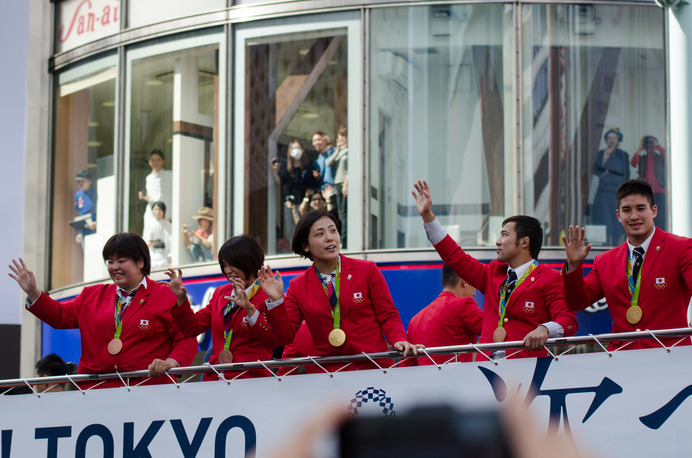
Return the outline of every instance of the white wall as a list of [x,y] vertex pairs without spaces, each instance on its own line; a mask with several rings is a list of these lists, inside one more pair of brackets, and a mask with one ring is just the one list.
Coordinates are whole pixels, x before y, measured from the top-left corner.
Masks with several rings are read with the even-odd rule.
[[21,290],[14,281],[4,273],[11,258],[22,256],[25,192],[25,171],[27,84],[29,37],[29,1],[0,2],[0,54],[3,64],[0,68],[0,85],[3,89],[3,100],[0,112],[0,137],[2,141],[0,156],[2,163],[0,170],[0,211],[4,219],[0,227],[0,262],[3,266],[0,278],[0,291],[3,297],[3,301],[0,307],[0,324],[21,324]]

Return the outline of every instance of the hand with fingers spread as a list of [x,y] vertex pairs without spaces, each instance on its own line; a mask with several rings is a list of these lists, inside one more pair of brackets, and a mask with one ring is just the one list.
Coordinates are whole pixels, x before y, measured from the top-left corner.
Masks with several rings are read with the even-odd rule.
[[567,259],[567,270],[570,271],[578,267],[586,258],[591,249],[592,245],[590,244],[585,244],[585,228],[576,226],[569,225],[569,239],[564,235],[561,237],[564,245]]
[[27,294],[29,301],[33,303],[36,299],[40,296],[41,292],[38,288],[36,282],[33,272],[28,269],[23,259],[19,257],[19,261],[13,259],[9,267],[12,273],[7,274],[17,282],[22,289]]
[[183,285],[182,280],[182,269],[175,270],[170,267],[165,273],[170,279],[168,285],[176,296],[178,305],[182,305],[187,299],[187,293],[186,289]]
[[412,344],[407,341],[400,341],[393,344],[394,349],[398,351],[403,352],[403,356],[406,357],[410,351],[414,355],[418,355],[418,349],[424,348],[424,345],[418,344]]
[[236,278],[232,278],[230,283],[234,286],[235,297],[229,296],[225,296],[224,299],[231,301],[243,308],[246,312],[248,317],[252,317],[256,310],[255,306],[251,303],[248,297],[246,292],[244,283],[240,279]]
[[419,213],[422,217],[425,224],[431,222],[436,218],[432,210],[432,202],[430,190],[428,183],[424,180],[418,180],[414,185],[414,189],[411,193],[416,201],[416,206]]
[[260,286],[270,298],[272,302],[276,302],[283,297],[283,291],[284,287],[282,277],[280,272],[276,270],[276,277],[269,264],[261,268],[258,272],[258,279]]
[[158,377],[164,375],[170,368],[178,367],[178,363],[173,359],[169,358],[165,360],[158,359],[154,359],[152,363],[148,366],[148,375],[151,377]]

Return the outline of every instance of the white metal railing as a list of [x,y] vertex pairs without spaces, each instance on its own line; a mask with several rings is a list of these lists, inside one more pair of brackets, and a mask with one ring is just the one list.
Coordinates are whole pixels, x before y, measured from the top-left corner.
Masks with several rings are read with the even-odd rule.
[[[266,369],[268,373],[279,381],[298,367],[303,366],[315,365],[330,376],[357,361],[370,361],[386,373],[390,367],[381,367],[376,360],[396,358],[400,359],[392,367],[399,365],[403,360],[403,353],[396,351],[324,357],[306,357],[276,360],[212,365],[206,364],[198,366],[182,367],[170,369],[166,375],[177,385],[184,384],[199,373],[216,373],[220,379],[229,383],[251,369]],[[645,339],[655,339],[667,351],[692,335],[692,327],[661,330],[648,330],[624,333],[611,333],[595,335],[555,338],[548,339],[545,348],[554,359],[558,359],[561,355],[571,352],[577,345],[597,343],[608,357],[612,356],[613,352],[608,351],[603,344],[614,341],[629,341],[615,351],[626,349],[630,342]],[[129,379],[135,378],[142,379],[135,387],[149,379],[147,370],[100,374],[85,374],[0,380],[0,397],[10,393],[15,387],[29,387],[34,394],[41,395],[33,387],[38,384],[50,385],[64,383],[70,383],[85,394],[87,390],[79,388],[79,382],[103,382],[107,380],[120,379],[123,385],[130,388]],[[428,357],[440,354],[457,354],[476,352],[494,363],[512,356],[511,350],[522,351],[525,347],[521,341],[463,345],[428,348],[419,350],[419,357]],[[665,346],[659,339],[677,337],[681,338],[670,347]],[[324,366],[343,362],[342,367],[333,372],[328,371]],[[291,367],[294,369],[280,376],[271,369]],[[551,348],[557,346],[570,346],[559,354],[551,352]],[[224,377],[224,371],[239,371],[229,380]],[[190,375],[187,379],[177,383],[175,376]],[[440,369],[445,365],[431,361]],[[495,356],[501,351],[505,351],[502,357]],[[98,388],[97,384],[88,389]],[[450,358],[449,362],[454,362],[455,358]]]

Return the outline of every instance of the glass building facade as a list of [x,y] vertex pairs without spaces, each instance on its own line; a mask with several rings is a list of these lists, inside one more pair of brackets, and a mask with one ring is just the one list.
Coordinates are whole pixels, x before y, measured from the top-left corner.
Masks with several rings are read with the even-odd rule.
[[[534,215],[544,224],[544,246],[559,247],[561,234],[571,224],[586,225],[595,247],[617,246],[625,237],[616,219],[614,190],[625,178],[643,176],[654,182],[659,210],[658,225],[666,230],[671,220],[667,68],[666,11],[651,2],[566,3],[376,2],[289,2],[165,1],[70,0],[54,3],[55,37],[50,65],[53,81],[50,200],[49,285],[52,290],[108,278],[99,250],[114,231],[141,233],[158,254],[158,268],[212,262],[221,243],[234,234],[247,233],[259,239],[269,256],[287,255],[297,215],[313,204],[312,196],[321,193],[339,213],[348,253],[428,248],[410,191],[414,179],[427,179],[432,185],[436,214],[453,237],[464,247],[494,246],[504,216],[519,213]],[[164,217],[152,216],[155,201],[165,204]],[[327,161],[339,142],[339,160]],[[208,249],[203,257],[193,248],[201,243]]]

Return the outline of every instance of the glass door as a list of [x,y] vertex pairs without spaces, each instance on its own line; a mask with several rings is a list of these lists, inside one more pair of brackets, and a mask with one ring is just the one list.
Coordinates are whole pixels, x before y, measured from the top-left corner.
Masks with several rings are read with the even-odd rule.
[[[342,235],[350,228],[347,248],[362,247],[362,231],[356,231],[361,215],[347,210],[362,199],[362,175],[362,161],[360,151],[361,102],[360,13],[348,13],[278,20],[239,26],[236,30],[234,119],[233,232],[250,234],[258,239],[268,254],[288,253],[295,223],[301,215],[310,210],[324,208],[341,217]],[[343,194],[346,185],[348,200]]]

